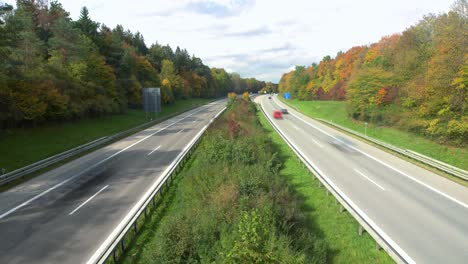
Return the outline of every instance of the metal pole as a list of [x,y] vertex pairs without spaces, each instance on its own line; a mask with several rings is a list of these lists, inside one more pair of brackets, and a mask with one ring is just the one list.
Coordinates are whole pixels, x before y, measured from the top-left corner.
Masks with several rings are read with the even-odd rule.
[[376,250],[380,250],[381,248],[380,244],[376,242]]
[[340,210],[338,211],[343,212],[344,212],[345,209],[344,209],[343,205],[340,205]]

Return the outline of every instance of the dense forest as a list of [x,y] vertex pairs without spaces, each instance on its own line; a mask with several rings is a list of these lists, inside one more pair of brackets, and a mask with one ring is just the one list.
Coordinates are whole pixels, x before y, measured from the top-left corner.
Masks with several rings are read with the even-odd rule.
[[149,48],[145,43],[143,35],[138,32],[134,33],[118,25],[113,29],[92,20],[86,7],[82,8],[79,20],[73,21],[67,12],[59,2],[53,0],[50,4],[45,0],[18,0],[15,9],[10,5],[0,2],[0,93],[0,129],[39,123],[52,120],[57,121],[124,112],[128,107],[137,108],[142,106],[142,87],[161,87],[163,104],[170,104],[176,100],[194,97],[210,98],[225,95],[229,92],[257,91],[272,85],[252,78],[243,79],[237,73],[227,73],[224,69],[208,67],[197,57],[178,47],[174,50],[168,45],[152,44]]
[[298,66],[292,71],[283,75],[279,85],[279,92],[290,92],[293,98],[301,100],[345,100],[349,116],[357,120],[369,121],[379,125],[391,126],[421,134],[441,142],[468,145],[468,4],[466,0],[457,0],[448,13],[427,15],[415,25],[408,28],[402,33],[384,37],[378,42],[370,45],[353,47],[345,52],[339,52],[335,58],[328,56],[308,67]]

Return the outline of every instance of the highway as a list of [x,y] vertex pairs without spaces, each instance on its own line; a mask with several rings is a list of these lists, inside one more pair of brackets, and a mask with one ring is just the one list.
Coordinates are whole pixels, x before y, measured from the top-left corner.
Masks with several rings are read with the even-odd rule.
[[283,114],[283,119],[271,119],[274,123],[303,154],[350,199],[368,216],[380,230],[388,236],[410,263],[468,263],[468,189],[422,168],[354,138],[312,119],[292,109],[281,102],[274,96],[270,99],[266,96],[259,96],[256,100],[271,118],[274,109],[288,108],[289,114]]
[[160,123],[152,127],[97,150],[39,176],[0,194],[0,263],[86,263],[132,208],[168,166],[194,137],[226,106],[226,100],[220,100],[197,108]]

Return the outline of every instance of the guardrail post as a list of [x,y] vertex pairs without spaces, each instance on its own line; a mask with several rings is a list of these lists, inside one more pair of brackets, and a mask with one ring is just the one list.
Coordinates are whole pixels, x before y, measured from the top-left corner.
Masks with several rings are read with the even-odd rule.
[[122,253],[125,249],[124,240],[124,238],[123,236],[120,242],[121,246]]
[[380,250],[381,248],[380,244],[376,242],[376,250]]
[[340,213],[341,213],[345,211],[345,207],[344,209],[343,205],[340,204],[340,210],[339,208]]
[[322,187],[320,186],[322,185],[320,179],[318,182],[318,187]]
[[326,189],[326,195],[329,196],[329,191],[330,190]]
[[114,263],[117,263],[116,253],[116,249],[114,249],[113,252],[113,259]]
[[363,227],[360,225],[359,224],[358,231],[359,236],[362,236],[363,231]]
[[134,223],[134,231],[136,235],[137,232],[137,219]]

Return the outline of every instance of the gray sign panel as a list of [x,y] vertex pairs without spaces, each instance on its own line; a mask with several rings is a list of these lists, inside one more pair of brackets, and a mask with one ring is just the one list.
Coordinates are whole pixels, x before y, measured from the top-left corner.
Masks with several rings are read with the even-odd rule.
[[146,113],[157,113],[161,111],[161,95],[160,88],[144,88],[143,91],[143,103],[144,109]]

